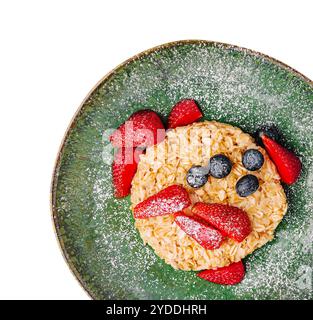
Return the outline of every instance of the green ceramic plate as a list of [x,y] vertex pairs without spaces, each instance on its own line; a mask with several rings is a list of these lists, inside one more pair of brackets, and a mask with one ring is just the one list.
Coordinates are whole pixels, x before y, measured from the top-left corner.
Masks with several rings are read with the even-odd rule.
[[[138,55],[119,66],[102,80],[84,101],[68,129],[57,160],[52,184],[52,211],[57,234],[64,255],[71,269],[90,296],[96,299],[312,299],[313,169],[313,85],[311,81],[289,67],[265,55],[226,44],[202,41],[182,41],[163,45]],[[129,198],[118,200],[113,198],[112,191],[110,165],[106,164],[102,155],[107,143],[101,135],[108,128],[115,128],[137,110],[150,107],[166,118],[172,106],[181,98],[192,98],[198,101],[206,118],[228,123],[238,126],[248,133],[252,133],[263,124],[275,124],[282,133],[286,146],[296,151],[302,158],[303,172],[300,180],[294,185],[286,188],[289,204],[288,213],[278,228],[275,239],[245,259],[247,272],[243,282],[235,286],[221,286],[198,279],[194,272],[175,271],[156,256],[149,246],[144,246],[134,227]]]

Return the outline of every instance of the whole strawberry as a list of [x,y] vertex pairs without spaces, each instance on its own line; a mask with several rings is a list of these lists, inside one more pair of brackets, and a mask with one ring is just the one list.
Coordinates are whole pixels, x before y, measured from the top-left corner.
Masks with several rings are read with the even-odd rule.
[[296,182],[300,175],[302,166],[300,159],[292,152],[288,150],[264,134],[262,134],[261,137],[266,150],[274,163],[275,164],[282,181],[290,185]]
[[205,270],[198,273],[197,276],[203,279],[217,284],[226,285],[234,285],[239,283],[243,280],[245,273],[244,266],[241,260],[240,262],[233,263],[228,266],[215,269],[216,270]]
[[114,160],[112,166],[112,177],[114,189],[114,193],[115,197],[119,198],[127,196],[130,192],[131,184],[133,178],[136,172],[139,159],[139,155],[144,151],[138,149],[128,148],[121,148],[115,155]]
[[216,249],[220,247],[223,240],[223,236],[219,231],[214,228],[210,226],[205,224],[196,218],[188,216],[182,213],[177,213],[179,214],[175,214],[175,223],[189,236],[196,240],[200,245],[206,249],[211,250]]
[[124,123],[116,130],[113,133],[110,137],[110,141],[114,147],[130,147],[130,148],[139,146],[142,147],[147,147],[155,144],[161,142],[164,138],[165,134],[165,130],[162,122],[158,115],[154,111],[150,110],[141,110],[131,115],[129,119]]
[[172,185],[149,197],[145,200],[135,206],[134,211],[134,217],[137,219],[143,219],[158,216],[170,214],[178,212],[188,207],[191,203],[188,192],[187,193],[186,189],[179,185]]
[[179,126],[184,126],[192,123],[198,120],[203,116],[198,106],[194,100],[190,99],[184,99],[177,103],[172,109],[168,119],[168,128],[175,128]]
[[246,212],[236,207],[231,206],[223,204],[212,204],[199,202],[194,205],[192,209],[193,214],[197,217],[200,218],[220,231],[223,235],[233,239],[239,242],[241,242],[249,235],[252,230],[250,221],[248,216]]

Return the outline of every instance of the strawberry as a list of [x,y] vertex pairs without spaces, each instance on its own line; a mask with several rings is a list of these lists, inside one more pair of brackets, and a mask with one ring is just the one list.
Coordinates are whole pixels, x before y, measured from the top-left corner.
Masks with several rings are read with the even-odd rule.
[[292,152],[288,150],[264,134],[262,134],[261,137],[266,150],[276,166],[279,173],[282,181],[290,185],[296,182],[301,173],[301,169],[302,165],[300,159]]
[[219,231],[214,228],[203,223],[199,219],[192,217],[188,216],[182,213],[176,213],[175,216],[175,223],[189,236],[196,240],[200,245],[206,249],[211,250],[219,248],[223,240],[223,236]]
[[246,212],[236,207],[231,206],[223,204],[215,204],[201,203],[199,202],[194,205],[192,209],[193,214],[198,217],[202,219],[220,231],[223,235],[233,239],[239,242],[243,241],[249,234],[252,230],[249,218]]
[[207,281],[223,285],[234,285],[239,283],[243,280],[245,273],[244,266],[241,260],[240,262],[233,263],[228,266],[215,269],[216,270],[210,269],[212,270],[205,270],[198,273],[197,276]]
[[150,110],[142,110],[132,114],[128,120],[124,123],[116,130],[112,134],[110,137],[110,141],[114,147],[147,147],[158,143],[164,139],[165,134],[165,130],[162,122],[158,115],[154,111]]
[[112,166],[112,177],[114,189],[114,193],[115,197],[119,198],[127,196],[130,192],[131,184],[133,178],[136,172],[140,154],[143,153],[143,150],[130,148],[122,148],[115,154],[114,159]]
[[135,206],[134,211],[134,217],[138,219],[143,219],[157,216],[166,215],[178,212],[188,207],[191,203],[188,192],[182,186],[176,185],[172,185],[149,197],[145,200]]
[[198,106],[194,100],[190,99],[184,99],[186,100],[182,100],[175,105],[172,109],[168,119],[168,128],[175,128],[179,126],[184,126],[192,123],[198,120],[203,116]]

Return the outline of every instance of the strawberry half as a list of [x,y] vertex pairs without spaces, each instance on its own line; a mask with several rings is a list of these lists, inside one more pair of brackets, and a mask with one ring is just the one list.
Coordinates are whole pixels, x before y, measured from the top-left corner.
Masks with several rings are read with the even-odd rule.
[[240,262],[233,263],[228,266],[215,269],[216,270],[205,270],[198,273],[197,276],[207,281],[223,285],[234,285],[239,283],[243,280],[245,273],[244,266],[241,260]]
[[166,215],[178,212],[188,207],[191,203],[188,192],[182,186],[176,185],[172,185],[149,197],[145,200],[135,206],[134,211],[134,217],[137,219],[143,219],[157,216]]
[[177,213],[179,214],[175,214],[175,223],[189,236],[196,240],[200,245],[206,249],[211,250],[219,248],[223,240],[223,236],[219,231],[214,228],[203,223],[199,220],[193,217],[188,216],[182,213]]
[[223,204],[215,204],[201,203],[199,202],[194,205],[192,209],[193,214],[211,225],[220,231],[223,235],[233,239],[239,242],[243,241],[250,233],[252,231],[250,221],[248,216],[246,212],[236,207],[231,206]]
[[168,128],[175,128],[180,126],[184,126],[192,123],[198,120],[203,116],[198,106],[194,100],[190,99],[184,99],[186,100],[182,100],[175,105],[172,109],[168,119]]
[[266,135],[262,133],[261,138],[266,150],[276,166],[282,181],[290,185],[296,182],[300,175],[302,165],[300,159],[292,152],[283,147],[275,141],[270,138]]
[[136,172],[140,154],[143,153],[143,150],[130,148],[122,148],[115,154],[114,159],[112,166],[112,177],[114,189],[114,193],[115,197],[119,198],[127,196],[130,192],[131,184],[133,178]]
[[136,112],[124,123],[116,130],[112,134],[110,137],[110,141],[114,147],[130,147],[130,148],[139,146],[142,147],[147,147],[155,144],[160,142],[164,139],[165,135],[165,130],[162,122],[158,115],[154,111],[150,110],[143,110]]

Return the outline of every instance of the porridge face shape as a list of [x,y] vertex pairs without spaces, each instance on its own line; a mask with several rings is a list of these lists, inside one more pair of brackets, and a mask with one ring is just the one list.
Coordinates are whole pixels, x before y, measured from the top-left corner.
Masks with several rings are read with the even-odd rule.
[[[192,203],[200,202],[228,204],[244,210],[248,215],[251,223],[252,231],[245,240],[240,243],[226,237],[219,249],[209,250],[204,248],[175,224],[173,214],[145,219],[136,219],[135,224],[144,242],[152,247],[158,256],[176,269],[187,270],[203,270],[226,266],[234,262],[238,262],[256,249],[273,239],[274,231],[286,212],[287,208],[287,202],[285,194],[280,182],[280,178],[275,166],[263,148],[257,146],[253,138],[238,128],[218,122],[205,121],[167,131],[165,140],[158,144],[147,148],[146,154],[141,155],[137,171],[132,182],[131,195],[132,209],[139,203],[163,189],[174,184],[182,185],[188,191]],[[211,157],[218,154],[222,154],[228,157],[232,164],[231,171],[226,177],[219,179],[209,175],[207,182],[201,188],[192,188],[185,179],[189,169],[193,166],[207,166]],[[242,164],[242,156],[248,149],[255,149],[261,152],[264,158],[264,163],[260,169],[252,172],[258,178],[259,184],[257,191],[246,197],[240,197],[236,191],[236,184],[239,179],[250,173]],[[191,210],[187,209],[185,214],[191,214]]]

